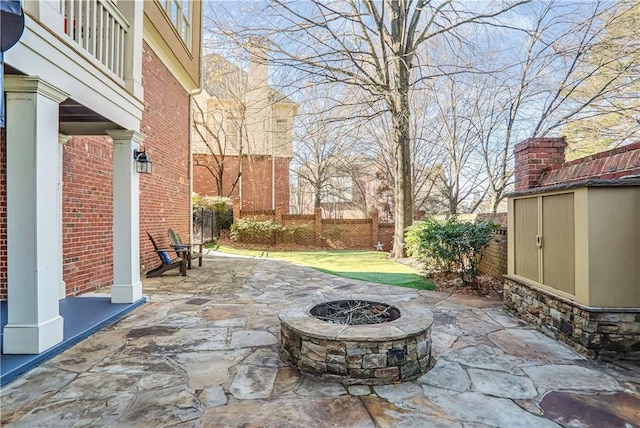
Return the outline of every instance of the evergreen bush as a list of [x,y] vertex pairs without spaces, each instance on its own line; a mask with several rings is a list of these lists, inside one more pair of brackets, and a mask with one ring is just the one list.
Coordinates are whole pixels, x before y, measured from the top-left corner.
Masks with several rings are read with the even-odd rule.
[[448,271],[456,271],[465,284],[471,283],[477,275],[477,267],[480,260],[482,250],[487,247],[498,225],[489,220],[477,220],[473,222],[460,221],[455,216],[443,221],[430,217],[422,221],[417,222],[408,228],[405,241],[408,255],[416,258],[441,270]]
[[276,223],[272,220],[266,220],[262,221],[255,218],[240,219],[234,222],[231,229],[231,239],[241,242],[254,243],[263,243],[274,244],[275,240],[276,234],[286,232],[288,228]]

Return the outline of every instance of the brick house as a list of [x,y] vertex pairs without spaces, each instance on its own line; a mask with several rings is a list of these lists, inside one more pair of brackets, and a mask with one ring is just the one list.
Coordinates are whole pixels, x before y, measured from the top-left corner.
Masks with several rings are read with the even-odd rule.
[[[62,341],[64,320],[59,313],[58,299],[111,285],[111,303],[131,303],[142,299],[141,273],[158,263],[145,232],[165,239],[168,226],[189,237],[190,227],[190,96],[199,89],[201,69],[201,1],[181,0],[125,1],[97,0],[37,0],[24,2],[25,30],[19,42],[5,53],[4,90],[6,97],[6,129],[0,129],[0,300],[7,300],[8,322],[3,331],[3,353],[38,354]],[[144,149],[153,162],[153,174],[137,174],[134,153]]]
[[214,195],[238,198],[243,210],[279,210],[284,213],[289,213],[289,166],[293,153],[293,122],[298,105],[268,85],[269,71],[262,52],[258,52],[256,47],[250,55],[247,72],[216,54],[206,55],[203,60],[203,92],[194,97],[193,108],[194,116],[193,131],[193,191],[201,195]]

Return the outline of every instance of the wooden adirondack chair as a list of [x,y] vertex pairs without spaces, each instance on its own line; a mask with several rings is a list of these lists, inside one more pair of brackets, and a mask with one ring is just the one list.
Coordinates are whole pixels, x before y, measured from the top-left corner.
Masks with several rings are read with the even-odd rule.
[[[203,247],[202,243],[197,244],[187,243],[183,242],[179,234],[171,229],[168,229],[168,234],[171,246],[176,250],[186,250],[187,264],[188,269],[191,269],[192,265],[192,260],[196,259],[200,260],[198,266],[202,266]],[[197,252],[195,249],[197,246]]]
[[[161,265],[148,271],[146,274],[146,278],[158,277],[167,271],[178,267],[182,276],[186,276],[187,264],[187,255],[189,251],[185,249],[177,250],[173,248],[165,249],[158,248],[157,244],[149,232],[147,234],[152,243],[154,250],[158,255],[161,261]],[[176,257],[172,259],[171,255],[174,251],[176,253]]]

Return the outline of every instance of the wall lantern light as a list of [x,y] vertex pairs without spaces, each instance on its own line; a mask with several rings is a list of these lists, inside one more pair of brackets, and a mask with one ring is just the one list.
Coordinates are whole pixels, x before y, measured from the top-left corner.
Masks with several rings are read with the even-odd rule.
[[140,150],[134,149],[133,156],[136,163],[136,172],[141,173],[152,174],[152,161],[150,156],[146,153],[144,147]]

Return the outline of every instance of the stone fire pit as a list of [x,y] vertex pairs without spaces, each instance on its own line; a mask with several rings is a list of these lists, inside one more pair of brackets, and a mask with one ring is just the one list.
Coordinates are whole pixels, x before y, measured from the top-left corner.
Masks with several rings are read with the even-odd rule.
[[[346,385],[358,384],[377,385],[413,380],[430,369],[432,316],[423,308],[414,305],[390,304],[373,301],[365,297],[352,296],[348,299],[339,299],[328,302],[310,304],[303,307],[291,307],[280,312],[282,358],[308,375],[324,380],[341,382]],[[361,321],[378,317],[377,323],[345,324],[346,320],[355,318]],[[366,307],[364,315],[352,313]]]

